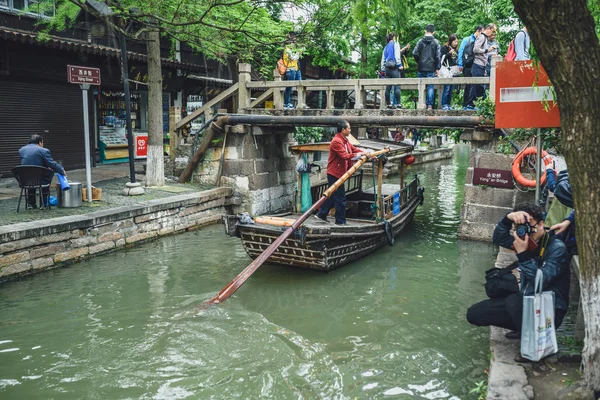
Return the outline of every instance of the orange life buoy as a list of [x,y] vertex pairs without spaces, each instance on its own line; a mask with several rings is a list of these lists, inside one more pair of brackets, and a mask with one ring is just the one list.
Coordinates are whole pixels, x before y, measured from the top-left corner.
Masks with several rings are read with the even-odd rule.
[[[514,178],[516,182],[523,186],[530,187],[536,187],[536,181],[534,180],[528,179],[521,174],[520,167],[521,162],[525,156],[529,155],[533,155],[537,154],[537,147],[528,147],[517,154],[514,159],[512,163],[512,173]],[[544,150],[542,153],[542,159],[545,165],[546,166],[553,162],[551,156]],[[544,184],[546,179],[546,174],[545,170],[544,170],[540,180],[541,184]]]

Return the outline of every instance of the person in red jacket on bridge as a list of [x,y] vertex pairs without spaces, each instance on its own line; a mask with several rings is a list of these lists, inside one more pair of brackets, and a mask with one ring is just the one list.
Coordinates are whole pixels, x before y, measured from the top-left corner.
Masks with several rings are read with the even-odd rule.
[[[353,160],[356,160],[363,151],[355,147],[349,142],[348,137],[350,134],[350,124],[346,121],[341,121],[337,126],[337,135],[331,140],[327,168],[327,178],[330,187],[350,169],[353,164]],[[325,202],[320,208],[315,217],[328,223],[327,216],[331,208],[335,206],[335,221],[336,225],[346,225],[346,204],[345,185],[341,185]]]

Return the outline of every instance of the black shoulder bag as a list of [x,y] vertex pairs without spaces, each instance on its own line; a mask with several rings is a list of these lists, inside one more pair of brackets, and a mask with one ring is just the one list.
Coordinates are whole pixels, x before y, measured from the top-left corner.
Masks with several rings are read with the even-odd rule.
[[519,261],[517,261],[504,268],[491,268],[485,272],[485,283],[484,285],[487,296],[492,299],[497,298],[505,297],[511,294],[520,292],[516,278],[512,271],[519,266]]

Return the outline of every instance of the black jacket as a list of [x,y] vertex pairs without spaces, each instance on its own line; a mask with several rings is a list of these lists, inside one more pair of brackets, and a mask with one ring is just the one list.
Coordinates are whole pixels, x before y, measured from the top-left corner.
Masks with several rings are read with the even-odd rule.
[[[543,290],[552,290],[555,294],[555,309],[567,310],[569,302],[570,276],[569,259],[567,248],[564,243],[553,235],[551,235],[544,254],[541,260],[541,264],[544,277],[543,284]],[[524,295],[532,295],[534,291],[535,278],[539,263],[538,259],[539,248],[534,254],[527,251],[518,254],[519,268],[521,272],[521,293]],[[512,248],[514,239],[510,232],[512,225],[512,221],[505,216],[496,226],[493,236],[493,242],[498,245],[507,248]]]
[[439,42],[432,36],[427,35],[420,39],[413,51],[413,56],[417,63],[419,72],[434,72],[440,69],[441,65],[441,55]]
[[443,45],[441,48],[441,57],[442,59],[445,55],[444,64],[445,66],[446,64],[451,67],[457,65],[458,57],[458,50],[456,50],[456,54],[453,58],[450,53],[450,49],[447,45]]

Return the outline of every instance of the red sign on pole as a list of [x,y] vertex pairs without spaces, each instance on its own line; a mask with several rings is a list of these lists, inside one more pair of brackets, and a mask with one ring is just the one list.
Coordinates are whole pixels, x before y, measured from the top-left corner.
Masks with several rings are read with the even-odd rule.
[[[495,95],[496,111],[495,124],[496,128],[539,128],[560,127],[559,109],[555,102],[551,84],[545,71],[541,65],[537,67],[533,65],[531,61],[519,61],[513,62],[503,61],[496,64],[496,91]],[[547,108],[543,106],[547,101]]]
[[100,68],[94,68],[68,65],[67,67],[68,77],[68,81],[71,83],[78,84],[101,85]]
[[148,147],[148,136],[146,135],[139,135],[135,136],[135,158],[145,158],[147,157]]

